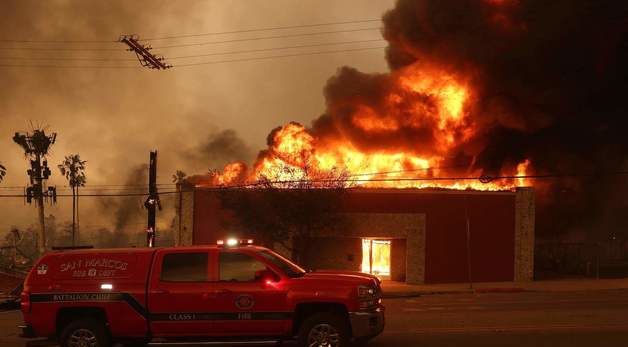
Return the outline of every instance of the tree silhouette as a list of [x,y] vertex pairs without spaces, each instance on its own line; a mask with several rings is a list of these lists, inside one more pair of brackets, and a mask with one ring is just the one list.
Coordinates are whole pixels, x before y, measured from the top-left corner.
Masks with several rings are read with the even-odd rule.
[[72,236],[72,246],[76,246],[79,226],[79,206],[78,202],[79,194],[79,188],[85,185],[86,181],[85,168],[87,162],[81,159],[79,154],[72,154],[65,157],[64,161],[58,165],[58,167],[61,173],[68,181],[69,186],[72,188],[73,202]]
[[[277,168],[267,176],[260,176],[254,188],[245,188],[241,189],[225,188],[217,194],[223,207],[232,211],[239,228],[253,232],[260,243],[272,247],[277,243],[291,253],[291,258],[299,263],[309,248],[309,239],[319,231],[331,228],[337,228],[347,222],[339,212],[342,198],[348,187],[347,172],[340,170],[332,170],[328,172],[317,172],[309,167],[295,169],[287,166]],[[277,177],[289,178],[278,181]]]

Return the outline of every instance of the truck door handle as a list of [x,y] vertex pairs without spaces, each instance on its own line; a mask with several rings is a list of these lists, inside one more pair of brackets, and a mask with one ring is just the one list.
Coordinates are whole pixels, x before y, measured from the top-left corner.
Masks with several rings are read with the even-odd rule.
[[207,292],[208,293],[203,293],[202,296],[203,299],[206,300],[210,298],[216,298],[220,296],[229,295],[227,294],[233,293],[229,290],[225,289],[218,289],[220,290],[215,290]]
[[158,294],[170,294],[170,291],[166,289],[155,289],[153,293]]

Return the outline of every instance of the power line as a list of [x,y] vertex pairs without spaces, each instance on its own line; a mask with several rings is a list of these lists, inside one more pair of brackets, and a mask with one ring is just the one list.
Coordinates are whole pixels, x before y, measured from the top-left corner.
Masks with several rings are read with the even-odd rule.
[[234,51],[220,52],[204,54],[197,55],[179,56],[169,57],[169,60],[201,57],[210,56],[220,55],[235,54],[246,53],[261,52],[287,49],[306,48],[339,45],[356,43],[377,42],[385,42],[381,39],[371,39],[369,40],[357,40],[341,42],[326,43],[306,45],[301,45],[287,46],[270,48],[247,50],[238,50]]
[[112,40],[24,40],[4,39],[0,39],[0,42],[17,43],[115,43],[118,41]]
[[[257,187],[263,184],[276,184],[299,183],[305,182],[310,183],[320,183],[341,181],[342,182],[394,182],[417,181],[448,181],[479,180],[484,177],[472,176],[474,177],[425,177],[403,178],[360,179],[329,179],[295,180],[281,180],[262,182],[256,182],[232,185],[216,186],[204,188],[209,190],[222,191],[229,189]],[[628,175],[628,171],[618,171],[614,172],[588,173],[559,173],[536,175],[506,175],[489,177],[491,180],[516,179],[549,179],[571,177],[593,177],[617,175]],[[81,197],[117,197],[148,196],[150,193],[134,193],[102,194],[89,194],[81,195]],[[160,195],[178,194],[184,192],[193,192],[193,190],[182,190],[178,191],[168,191],[160,192]],[[0,198],[24,198],[24,195],[6,194],[8,195],[0,195]],[[72,194],[58,194],[57,197],[72,197]]]
[[135,62],[137,59],[123,58],[95,58],[79,57],[75,58],[59,57],[0,57],[0,60],[24,60],[47,61],[104,61],[131,61]]
[[[101,189],[98,187],[121,187],[121,189],[137,187],[137,189],[148,188],[148,185],[141,185],[115,184],[90,184],[80,189]],[[27,186],[0,186],[0,189],[25,189]],[[158,186],[169,186],[174,187],[177,185],[174,183],[159,183]],[[58,187],[68,188],[68,189],[72,187],[63,185]]]
[[48,68],[71,69],[139,69],[143,68],[140,66],[103,65],[100,66],[96,65],[63,65],[45,64],[41,65],[23,64],[0,64],[0,67],[16,67],[39,68]]
[[[379,42],[385,42],[381,39],[370,39],[368,40],[355,40],[340,42],[322,43],[318,44],[298,45],[278,47],[274,47],[259,49],[245,50],[241,50],[203,54],[171,57],[168,59],[182,59],[231,54],[262,52],[290,49],[320,47],[358,43]],[[73,58],[63,57],[59,58],[53,57],[49,58],[45,57],[0,57],[0,60],[23,60],[46,61],[115,61],[136,61],[136,59],[112,58],[89,58],[85,57]]]
[[[299,183],[307,182],[308,183],[319,183],[334,182],[338,181],[343,182],[394,182],[417,181],[448,181],[471,180],[479,180],[485,178],[491,179],[485,183],[487,184],[495,180],[512,179],[547,179],[573,177],[594,177],[616,175],[628,175],[628,171],[616,171],[618,172],[594,173],[568,173],[564,174],[560,173],[536,175],[506,175],[486,177],[481,176],[459,177],[428,177],[388,178],[366,179],[330,179],[282,180],[262,182],[255,182],[241,185],[245,187],[252,187],[264,184],[276,184]],[[229,188],[227,185],[225,188]]]
[[[334,22],[311,24],[285,26],[269,27],[262,28],[237,30],[214,32],[191,34],[169,35],[170,36],[153,37],[142,40],[144,41],[152,41],[172,39],[196,37],[229,34],[244,33],[275,30],[292,29],[326,26],[334,25],[357,24],[361,23],[378,22],[382,19],[365,19],[363,20],[357,20]],[[117,43],[119,40],[71,40],[63,39],[59,40],[21,39],[0,39],[0,42],[11,43],[47,43],[51,44],[60,43]]]
[[[302,53],[279,55],[251,58],[235,59],[204,62],[175,65],[177,67],[185,67],[201,65],[209,65],[235,62],[258,61],[280,58],[313,55],[350,52],[362,51],[386,48],[386,46],[379,46],[375,47],[371,47],[350,49],[334,50],[323,51]],[[44,65],[18,64],[0,64],[0,67],[20,67],[43,68],[79,69],[142,69],[138,66],[111,66],[63,65],[46,64]]]
[[316,55],[333,53],[337,53],[352,52],[370,50],[386,48],[385,46],[380,46],[376,47],[372,47],[351,49],[336,50],[322,51],[317,52],[301,53],[281,55],[269,56],[265,57],[249,58],[215,61],[184,64],[177,65],[174,67],[185,67],[203,65],[207,65],[227,63],[235,62],[256,61],[266,60],[278,58],[292,57],[312,55]]
[[372,22],[378,22],[382,19],[367,19],[365,20],[358,20],[339,22],[334,22],[314,24],[298,25],[286,26],[270,27],[255,29],[236,30],[230,31],[215,32],[195,34],[186,34],[166,36],[160,37],[156,37],[144,39],[144,41],[151,41],[184,38],[196,37],[227,34],[243,33],[263,31],[277,30],[288,29],[303,28],[324,26],[335,25],[352,24]]
[[[131,197],[135,196],[140,197],[147,196],[150,194],[148,193],[118,193],[114,194],[94,193],[81,194],[78,196],[82,198],[85,197]],[[24,198],[26,195],[9,194],[4,195],[0,195],[0,198],[5,197],[20,198]],[[170,194],[177,194],[181,191],[167,191],[165,192],[160,192],[159,194],[169,195]],[[56,197],[72,197],[72,194],[57,194]],[[188,192],[184,190],[183,192]]]
[[17,50],[40,51],[110,51],[123,52],[123,50],[118,48],[119,49],[110,48],[112,49],[106,48],[63,48],[41,47],[0,47],[0,50]]
[[154,49],[164,49],[185,47],[202,46],[206,45],[228,43],[241,42],[262,40],[282,38],[299,37],[308,36],[312,36],[337,33],[358,32],[360,31],[377,30],[381,29],[381,27],[370,27],[372,28],[350,29],[340,30],[310,33],[294,34],[279,35],[258,37],[257,38],[235,39],[216,41],[201,42],[199,43],[182,44],[163,46],[154,47]]

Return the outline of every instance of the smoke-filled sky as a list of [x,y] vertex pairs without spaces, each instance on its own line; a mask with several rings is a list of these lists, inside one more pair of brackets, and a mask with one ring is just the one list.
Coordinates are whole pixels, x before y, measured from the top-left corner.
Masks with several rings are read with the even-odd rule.
[[[151,42],[156,52],[165,55],[176,67],[165,72],[142,69],[62,69],[0,66],[0,77],[5,87],[0,92],[0,159],[10,172],[2,186],[24,185],[26,163],[10,137],[15,130],[26,130],[28,119],[60,133],[49,162],[58,163],[64,154],[79,152],[88,162],[90,184],[119,184],[141,182],[137,167],[147,161],[149,149],[159,149],[159,182],[167,182],[176,168],[195,174],[234,160],[252,161],[271,129],[291,121],[303,123],[318,140],[342,140],[365,152],[398,147],[420,155],[440,149],[438,99],[420,83],[424,75],[436,80],[452,75],[471,88],[462,118],[457,118],[447,150],[448,164],[470,166],[492,175],[507,166],[529,158],[533,172],[541,174],[570,173],[600,174],[628,169],[625,95],[628,90],[628,2],[609,0],[492,0],[304,1],[117,1],[99,2],[67,1],[13,1],[5,5],[0,24],[5,40],[114,40],[122,33],[138,33],[142,38],[383,18],[383,22],[374,22],[197,37]],[[533,182],[543,200],[538,212],[542,232],[579,227],[609,235],[628,226],[625,211],[626,176],[593,176],[582,178],[569,177]],[[2,40],[0,47],[119,48],[115,51],[80,51],[0,50],[0,65],[96,65],[92,61],[72,62],[47,58],[133,58],[119,43],[13,43]],[[122,213],[140,205],[136,199],[117,201],[106,199],[86,207],[94,224],[114,226],[143,223]],[[23,207],[20,201],[3,199],[0,226],[26,222],[34,216],[34,208]],[[272,55],[385,46],[389,48],[208,65],[180,66],[205,61],[236,60]],[[181,56],[302,45],[319,45],[276,52],[261,52],[191,58]],[[244,38],[357,29],[367,30],[252,41],[236,41]],[[355,117],[367,107],[366,120],[380,125],[375,137]],[[328,47],[323,43],[374,40],[383,36],[388,42],[371,41]],[[417,80],[415,90],[398,89],[403,79]],[[162,48],[209,41],[233,41],[220,44]],[[133,62],[112,61],[99,64],[130,66]],[[67,201],[52,211],[67,210]],[[62,184],[58,174],[50,183]],[[32,58],[8,61],[5,57]]]
[[[159,150],[159,182],[170,183],[170,175],[178,168],[189,174],[203,172],[233,159],[251,159],[264,144],[269,130],[293,119],[306,123],[324,111],[323,86],[339,67],[349,64],[367,72],[387,71],[384,49],[380,49],[176,68],[177,64],[235,59],[385,45],[381,41],[350,44],[175,60],[168,60],[176,67],[166,71],[128,68],[122,69],[66,69],[11,67],[0,66],[0,160],[9,172],[0,187],[25,186],[27,163],[20,148],[10,140],[14,132],[30,129],[28,121],[48,126],[59,135],[49,158],[53,172],[50,184],[63,185],[64,181],[55,166],[66,154],[79,153],[88,163],[88,184],[125,184],[139,165],[147,163],[150,149]],[[5,0],[0,15],[0,40],[82,40],[86,41],[115,40],[123,33],[139,34],[141,38],[315,24],[380,18],[383,13],[394,5],[393,0],[207,0],[163,1]],[[209,36],[152,42],[153,47],[167,45],[367,28],[376,28],[370,30],[154,50],[167,57],[280,47],[381,39],[380,21],[350,24]],[[45,59],[96,58],[135,59],[120,43],[16,43],[0,41],[0,65],[137,65],[132,61],[103,62],[51,60]],[[33,223],[36,213],[34,206],[24,206],[21,199],[0,198],[0,232],[12,225],[24,226]],[[84,197],[82,202],[81,223],[86,227],[115,226],[115,213],[98,203],[96,198]],[[48,210],[66,220],[70,217],[71,199],[66,198]],[[68,51],[6,50],[7,47],[82,49],[117,49],[117,51]],[[7,57],[33,58],[7,61]],[[135,220],[139,228],[144,220]]]

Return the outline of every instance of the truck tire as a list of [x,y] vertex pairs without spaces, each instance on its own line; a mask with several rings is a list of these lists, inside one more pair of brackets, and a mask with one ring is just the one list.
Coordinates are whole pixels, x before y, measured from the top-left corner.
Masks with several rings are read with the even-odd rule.
[[299,330],[298,338],[299,346],[308,347],[349,347],[349,329],[344,318],[336,314],[330,313],[316,313],[306,318],[303,322]]
[[77,347],[81,346],[98,347],[107,347],[111,346],[106,328],[103,322],[93,319],[87,318],[83,318],[71,322],[65,327],[60,335],[60,345],[63,347]]

